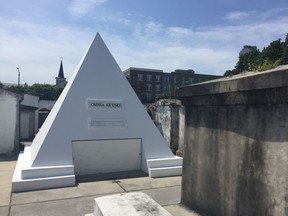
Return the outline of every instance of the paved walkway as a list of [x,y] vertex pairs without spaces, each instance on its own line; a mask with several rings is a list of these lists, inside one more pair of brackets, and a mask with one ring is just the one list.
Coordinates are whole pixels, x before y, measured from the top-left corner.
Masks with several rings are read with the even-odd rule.
[[137,177],[125,179],[105,180],[101,180],[90,182],[83,182],[74,187],[70,187],[55,189],[33,191],[17,193],[11,193],[11,183],[12,177],[16,163],[16,156],[0,156],[0,216],[22,216],[26,215],[33,216],[61,216],[65,215],[76,216],[84,216],[85,214],[92,213],[94,208],[94,198],[111,194],[124,193],[138,191],[144,192],[161,205],[173,215],[182,216],[200,216],[180,204],[181,190],[181,177],[152,178],[146,177]]

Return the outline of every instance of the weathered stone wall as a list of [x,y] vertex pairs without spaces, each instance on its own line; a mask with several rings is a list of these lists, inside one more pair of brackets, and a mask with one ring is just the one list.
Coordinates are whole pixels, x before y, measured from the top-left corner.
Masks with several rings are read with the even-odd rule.
[[186,123],[183,168],[182,191],[182,203],[202,214],[210,216],[226,216],[241,215],[250,216],[259,215],[264,216],[268,215],[279,216],[288,215],[288,71],[287,67],[279,70],[253,74],[236,78],[223,79],[208,83],[181,88],[178,93],[186,109]]
[[157,100],[157,105],[155,119],[155,123],[160,132],[163,136],[173,153],[176,154],[176,153],[179,148],[179,155],[182,156],[181,154],[184,143],[184,138],[185,116],[185,108],[181,105],[181,101],[173,99],[162,99],[158,101]]
[[0,90],[0,154],[8,154],[14,152],[18,152],[19,148],[19,104],[20,96],[11,92],[1,89]]

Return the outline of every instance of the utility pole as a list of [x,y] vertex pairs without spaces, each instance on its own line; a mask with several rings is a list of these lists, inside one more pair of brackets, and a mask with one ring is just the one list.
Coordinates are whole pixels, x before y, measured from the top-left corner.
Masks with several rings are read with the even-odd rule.
[[18,89],[19,91],[20,83],[20,70],[17,66],[18,74]]
[[18,143],[17,141],[15,148],[15,150],[18,154],[21,144],[20,145],[21,135],[21,111],[20,107],[21,99],[21,95],[19,98],[20,92],[20,70],[17,66],[18,74],[18,88],[17,90],[18,94],[17,98],[18,96],[18,126],[17,124],[18,132]]

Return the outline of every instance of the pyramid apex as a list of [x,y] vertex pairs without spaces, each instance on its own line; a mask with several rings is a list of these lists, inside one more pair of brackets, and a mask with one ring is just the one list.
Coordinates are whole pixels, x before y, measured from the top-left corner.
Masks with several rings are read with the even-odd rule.
[[95,38],[96,39],[97,38],[101,38],[101,40],[103,40],[99,32],[97,32]]
[[92,41],[91,45],[90,46],[91,48],[92,44],[96,44],[94,43],[99,44],[100,43],[105,44],[106,47],[106,45],[99,32],[97,32],[93,40]]

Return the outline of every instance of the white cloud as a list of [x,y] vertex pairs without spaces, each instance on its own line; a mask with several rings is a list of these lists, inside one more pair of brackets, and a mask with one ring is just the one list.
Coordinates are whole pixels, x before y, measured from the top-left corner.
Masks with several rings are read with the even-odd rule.
[[286,15],[288,11],[288,10],[287,6],[286,8],[280,8],[272,9],[262,13],[254,13],[255,16],[260,17],[258,18],[264,20],[275,19],[275,15],[276,17],[280,17],[282,15],[280,14],[285,15]]
[[154,50],[150,49],[144,50],[141,51],[141,54],[135,50],[130,50],[130,54],[134,56],[133,65],[131,65],[131,61],[126,61],[129,59],[123,59],[121,64],[126,65],[125,69],[132,66],[138,67],[151,68],[161,69],[166,72],[170,72],[176,69],[194,69],[197,73],[216,74],[221,74],[224,72],[223,69],[229,69],[234,62],[233,53],[228,51],[216,51],[212,49],[207,49],[203,48],[195,49],[191,47],[184,47],[179,46],[171,47],[167,47],[166,44],[158,44],[158,49]]
[[[116,40],[108,47],[112,47],[111,50],[123,70],[129,67],[137,67],[161,69],[166,72],[170,72],[176,69],[194,69],[197,73],[216,74],[223,74],[226,70],[232,68],[239,53],[236,53],[231,50],[216,50],[212,48],[198,48],[191,46],[176,44],[164,38],[160,38],[156,41],[147,40],[137,41],[130,41],[130,43],[125,42],[120,38]],[[126,53],[126,55],[122,54]]]
[[[122,44],[121,48],[117,45],[118,41],[126,41],[126,39],[119,39],[110,47],[117,47],[121,49],[115,50],[115,56],[119,61],[120,65],[125,69],[130,66],[141,67],[148,67],[162,69],[168,71],[172,71],[177,68],[191,68],[199,73],[222,74],[229,69],[233,69],[238,59],[238,54],[244,44],[255,45],[261,50],[263,46],[267,46],[270,42],[286,35],[288,27],[288,17],[283,17],[271,21],[257,22],[248,24],[225,26],[218,26],[198,28],[169,27],[165,28],[161,23],[136,23],[134,27],[132,37],[129,37],[129,42]],[[133,60],[130,59],[133,55]],[[122,55],[126,53],[129,55]]]
[[[161,23],[149,20],[138,22],[123,16],[120,20],[112,17],[95,22],[97,26],[90,28],[48,25],[38,24],[15,20],[0,18],[0,82],[17,82],[17,66],[21,71],[21,81],[30,84],[37,82],[42,83],[54,83],[59,69],[60,57],[63,56],[65,77],[69,78],[88,47],[96,32],[99,31],[119,65],[123,70],[129,67],[140,67],[162,69],[167,72],[177,69],[194,69],[197,73],[216,74],[221,75],[227,70],[234,67],[238,59],[238,54],[244,44],[255,45],[261,49],[275,39],[286,37],[288,26],[288,16],[268,21],[261,21],[243,25],[219,26],[196,28],[187,28],[175,26],[165,26]],[[124,28],[125,32],[117,31]]]
[[21,21],[16,21],[4,19],[0,19],[0,48],[1,46],[0,54],[1,64],[0,71],[0,82],[15,82],[16,78],[16,67],[19,67],[21,71],[21,83],[27,82],[29,84],[40,82],[41,83],[55,83],[55,78],[58,72],[60,63],[60,57],[63,56],[64,66],[64,72],[66,77],[70,77],[90,42],[93,36],[90,31],[83,31],[79,29],[62,26],[49,26],[32,24]]
[[245,18],[249,16],[249,13],[245,12],[237,11],[233,12],[230,12],[226,14],[223,18],[225,20],[233,21],[238,20],[243,20],[241,19]]
[[106,0],[73,0],[68,9],[71,13],[76,15],[77,16],[82,16],[86,14],[93,8],[106,3],[108,1]]

